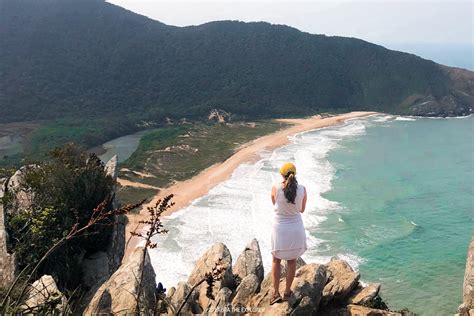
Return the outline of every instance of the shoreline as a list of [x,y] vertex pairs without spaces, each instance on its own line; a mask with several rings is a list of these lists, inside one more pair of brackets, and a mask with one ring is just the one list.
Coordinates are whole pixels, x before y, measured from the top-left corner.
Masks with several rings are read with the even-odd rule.
[[196,199],[205,195],[216,185],[228,179],[236,168],[243,163],[247,162],[251,162],[258,158],[258,153],[264,150],[272,150],[285,145],[289,142],[289,136],[308,131],[321,128],[339,125],[349,119],[358,118],[376,114],[378,112],[365,112],[357,111],[323,118],[319,114],[308,118],[296,119],[276,119],[278,121],[291,124],[288,128],[257,138],[236,149],[235,153],[227,159],[219,163],[213,165],[205,169],[195,176],[187,180],[176,182],[163,190],[153,197],[151,201],[143,206],[139,214],[129,214],[126,229],[127,242],[124,260],[140,242],[137,237],[130,236],[130,232],[139,230],[143,225],[138,222],[146,219],[148,215],[147,208],[156,204],[158,200],[170,194],[174,194],[173,202],[175,203],[172,209],[164,213],[163,216],[167,216],[188,206]]

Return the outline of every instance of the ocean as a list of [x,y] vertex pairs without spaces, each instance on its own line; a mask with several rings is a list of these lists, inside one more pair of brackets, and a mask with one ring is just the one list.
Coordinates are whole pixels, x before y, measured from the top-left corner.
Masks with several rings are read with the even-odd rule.
[[156,237],[159,246],[150,252],[158,281],[170,287],[187,278],[197,260],[213,242],[223,242],[228,246],[235,260],[248,242],[254,237],[259,240],[266,274],[271,269],[270,238],[272,218],[270,191],[272,183],[281,179],[277,171],[283,162],[292,161],[296,164],[298,181],[306,186],[308,194],[307,210],[303,215],[309,248],[302,258],[307,262],[326,263],[333,255],[346,260],[361,273],[361,280],[365,283],[377,282],[382,284],[382,297],[392,309],[407,308],[421,315],[447,315],[455,312],[462,299],[462,287],[468,243],[474,231],[474,141],[474,117],[441,119],[401,117],[384,115],[348,120],[343,125],[306,132],[291,137],[289,144],[275,150],[261,153],[258,162],[242,164],[234,171],[230,179],[217,185],[205,196],[196,200],[189,206],[173,214],[163,221],[170,233]]

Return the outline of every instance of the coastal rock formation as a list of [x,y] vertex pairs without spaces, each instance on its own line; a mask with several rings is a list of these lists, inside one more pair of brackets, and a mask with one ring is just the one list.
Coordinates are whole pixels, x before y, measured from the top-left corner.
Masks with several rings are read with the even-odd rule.
[[362,305],[367,304],[375,299],[375,298],[378,294],[381,286],[377,283],[373,284],[369,284],[368,286],[364,287],[360,287],[355,290],[352,297],[349,298],[348,301],[351,304]]
[[32,197],[30,193],[25,191],[22,187],[24,179],[25,173],[27,170],[27,168],[34,168],[34,166],[23,166],[18,170],[9,178],[7,182],[6,191],[13,195],[14,207],[10,209],[6,210],[9,214],[22,212],[27,210],[31,208],[32,201]]
[[0,179],[0,276],[1,274],[0,283],[0,288],[6,288],[12,283],[16,276],[16,272],[17,268],[16,259],[14,254],[9,252],[7,245],[8,240],[8,236],[5,225],[5,212],[2,200],[6,191],[8,179],[4,179]]
[[[327,271],[325,266],[312,263],[303,266],[296,271],[295,278],[292,285],[293,294],[288,302],[284,302],[279,304],[269,305],[270,299],[273,293],[273,289],[271,285],[264,288],[252,299],[250,308],[256,310],[260,313],[268,315],[286,315],[291,313],[296,309],[295,313],[310,314],[317,311],[322,297],[322,291],[327,280]],[[280,279],[280,293],[283,293],[285,288],[285,278]],[[304,305],[299,305],[302,301]]]
[[232,306],[239,308],[244,308],[248,306],[251,298],[257,291],[261,281],[259,279],[255,274],[252,273],[243,278],[239,285],[235,291],[232,301]]
[[[171,306],[174,306],[176,310],[173,311],[171,308],[168,308],[168,314],[175,314],[184,301],[187,296],[191,290],[191,288],[189,284],[185,282],[180,282],[177,286],[173,291],[172,295],[170,297]],[[183,307],[181,311],[181,315],[190,315],[200,312],[195,308],[197,307],[195,303],[197,299],[197,294],[195,291],[190,298]]]
[[236,275],[242,280],[250,274],[254,274],[259,280],[260,282],[264,279],[264,274],[263,263],[259,246],[257,239],[253,239],[246,247],[245,249],[237,259],[232,272]]
[[[334,258],[327,264],[306,263],[298,257],[296,274],[291,288],[293,293],[288,301],[269,305],[273,290],[270,272],[262,280],[263,266],[260,270],[261,256],[258,241],[254,239],[245,248],[238,258],[232,270],[232,259],[226,246],[221,243],[214,244],[197,262],[187,282],[180,282],[176,289],[171,288],[167,297],[172,306],[168,306],[168,315],[172,315],[178,308],[192,289],[215,264],[220,259],[224,260],[226,269],[221,280],[217,282],[212,290],[213,298],[207,297],[203,299],[206,294],[207,283],[202,284],[190,296],[183,309],[183,315],[200,312],[206,315],[242,315],[247,314],[270,315],[332,315],[337,316],[360,315],[402,315],[389,310],[378,295],[380,288],[380,284],[371,284],[364,287],[359,281],[360,275],[351,268],[345,261]],[[285,289],[286,264],[284,260],[281,267],[280,293]],[[235,287],[231,278],[232,272],[239,286]]]
[[230,298],[232,294],[231,290],[225,287],[219,291],[219,292],[215,299],[210,306],[206,311],[207,316],[208,315],[225,316],[233,315],[232,310],[232,306],[230,302]]
[[[155,303],[155,290],[156,286],[155,279],[155,274],[148,254],[144,248],[139,247],[131,254],[128,261],[123,265],[98,289],[84,312],[84,315],[98,314],[102,313],[109,314],[111,313],[134,314],[138,308],[145,314],[154,309]],[[137,297],[140,297],[139,306],[137,306]],[[143,277],[140,283],[141,276]]]
[[463,303],[459,306],[458,311],[459,316],[474,316],[474,235],[473,235],[470,242],[467,255],[466,266],[463,285]]
[[352,268],[348,263],[342,260],[333,257],[327,265],[328,275],[328,282],[325,286],[323,292],[323,297],[322,304],[325,305],[332,300],[339,301],[343,301],[348,295],[356,286],[359,280],[360,276],[358,272],[354,272]]
[[[223,243],[216,243],[199,259],[187,282],[190,286],[194,286],[203,279],[206,273],[211,271],[217,261],[220,259],[225,270],[222,280],[215,283],[213,289],[213,295],[216,296],[221,288],[226,287],[233,290],[235,286],[234,278],[232,272],[232,258],[229,250]],[[203,283],[197,289],[199,303],[203,310],[207,309],[210,302],[206,294],[207,290],[207,284]]]
[[[118,269],[122,261],[125,252],[127,216],[125,215],[116,215],[113,219],[113,229],[109,244],[107,249],[108,265],[109,273],[112,273]],[[112,203],[111,207],[115,209],[120,208],[120,203],[117,197],[116,192],[116,183],[118,172],[118,156],[114,155],[105,165],[105,170],[107,175],[113,178],[115,184],[112,193]]]
[[49,275],[44,275],[30,286],[26,295],[26,299],[21,307],[24,313],[41,313],[41,309],[46,305],[48,306],[48,311],[55,310],[59,313],[60,312],[66,310],[67,301],[66,297],[61,293],[57,287],[56,283],[53,278]]

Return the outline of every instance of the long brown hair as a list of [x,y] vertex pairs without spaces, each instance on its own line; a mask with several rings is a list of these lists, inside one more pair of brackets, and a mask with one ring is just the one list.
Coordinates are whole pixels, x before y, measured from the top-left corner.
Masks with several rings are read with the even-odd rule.
[[284,182],[283,191],[286,198],[289,203],[295,204],[295,200],[297,193],[297,189],[298,183],[295,176],[294,172],[290,171],[284,176],[285,181]]

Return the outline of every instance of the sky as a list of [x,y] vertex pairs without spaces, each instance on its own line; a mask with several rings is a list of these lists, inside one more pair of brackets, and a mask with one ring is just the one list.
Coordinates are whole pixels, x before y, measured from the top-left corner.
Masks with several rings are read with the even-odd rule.
[[402,0],[382,0],[362,1],[358,0],[292,1],[269,0],[265,1],[240,1],[224,0],[216,1],[184,0],[107,0],[109,2],[170,25],[181,26],[196,25],[217,20],[264,21],[276,24],[285,24],[309,33],[344,36],[360,38],[392,49],[410,52],[448,65],[474,69],[474,21],[474,1],[452,0],[437,1],[419,0],[412,1]]

